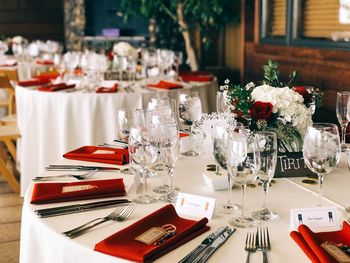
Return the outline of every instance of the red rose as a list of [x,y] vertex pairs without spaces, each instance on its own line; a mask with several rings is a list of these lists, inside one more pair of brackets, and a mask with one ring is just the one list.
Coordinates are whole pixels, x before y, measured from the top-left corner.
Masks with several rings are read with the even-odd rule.
[[106,53],[106,54],[109,61],[112,61],[114,57],[114,54],[112,50],[111,50]]
[[295,88],[294,86],[294,91],[295,91],[301,95],[303,97],[304,101],[305,104],[310,103],[312,99],[312,95],[306,90],[304,86],[296,86]]
[[257,120],[261,120],[262,119],[267,120],[272,117],[273,113],[272,112],[273,106],[271,103],[267,102],[256,101],[253,105],[250,111],[250,113],[251,117]]

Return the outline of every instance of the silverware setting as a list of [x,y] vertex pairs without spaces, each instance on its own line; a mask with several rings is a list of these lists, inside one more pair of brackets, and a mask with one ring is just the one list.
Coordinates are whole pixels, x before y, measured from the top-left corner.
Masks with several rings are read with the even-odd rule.
[[245,250],[248,252],[246,260],[246,263],[249,263],[250,261],[250,254],[256,252],[256,237],[254,233],[247,233],[245,244]]
[[50,165],[47,167],[45,167],[45,170],[50,171],[87,171],[96,170],[96,169],[100,171],[101,170],[105,171],[112,170],[120,170],[120,168],[114,167],[93,166],[78,165]]
[[236,229],[232,229],[232,228],[225,226],[227,227],[222,227],[218,229],[214,232],[205,238],[199,246],[198,246],[179,262],[180,263],[193,263],[201,263],[206,262],[213,253],[234,233]]
[[104,147],[111,148],[128,149],[128,146],[124,144],[116,142],[115,144],[104,143],[99,145],[99,146]]
[[73,229],[63,232],[63,234],[72,239],[80,236],[96,226],[101,224],[107,221],[114,221],[121,222],[126,220],[134,211],[136,207],[134,204],[130,204],[129,206],[123,209],[119,208],[118,208],[108,215],[104,217],[100,218],[97,218],[86,223]]
[[78,180],[85,180],[87,179],[98,172],[98,169],[94,169],[96,170],[89,170],[88,172],[81,174],[67,174],[48,176],[40,176],[33,178],[33,181],[49,181],[57,179],[66,178],[74,178]]
[[70,214],[74,213],[78,213],[88,211],[107,208],[111,207],[120,206],[126,205],[131,203],[131,201],[127,199],[114,199],[112,200],[93,202],[82,204],[78,204],[62,206],[50,208],[35,210],[35,212],[39,217],[44,218],[50,217]]
[[268,261],[267,252],[271,250],[271,246],[270,241],[268,228],[266,227],[259,227],[257,228],[256,237],[256,246],[257,250],[262,251],[263,255],[263,263],[268,263]]

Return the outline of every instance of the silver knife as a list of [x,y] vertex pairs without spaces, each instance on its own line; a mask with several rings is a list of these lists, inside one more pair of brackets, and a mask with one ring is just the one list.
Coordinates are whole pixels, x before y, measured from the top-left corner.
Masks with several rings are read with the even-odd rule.
[[196,263],[202,263],[206,262],[213,253],[236,231],[236,229],[228,228],[218,237],[208,246],[191,262]]
[[227,225],[226,227],[222,227],[218,228],[215,232],[212,233],[203,240],[199,246],[198,246],[193,250],[185,257],[178,262],[181,263],[190,263],[195,258],[204,250],[217,238],[226,230],[228,229]]
[[78,204],[59,207],[43,209],[35,210],[35,213],[40,217],[49,217],[74,213],[88,211],[98,209],[111,207],[115,206],[128,204],[132,202],[126,199],[120,199],[118,200],[112,200],[82,204]]
[[102,170],[120,170],[120,168],[112,167],[94,166],[75,165],[50,165],[47,167],[45,167],[45,170],[51,170],[49,171],[55,170],[59,171],[66,170],[76,171],[80,171],[97,170],[95,169]]

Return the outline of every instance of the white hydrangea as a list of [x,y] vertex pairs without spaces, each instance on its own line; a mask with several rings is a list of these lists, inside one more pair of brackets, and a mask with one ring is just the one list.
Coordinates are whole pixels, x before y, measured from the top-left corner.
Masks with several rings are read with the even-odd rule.
[[291,122],[293,126],[297,129],[303,137],[308,126],[312,125],[312,114],[311,110],[306,107],[303,103],[303,97],[298,93],[287,87],[281,88],[277,88],[269,86],[264,84],[255,88],[252,92],[252,99],[255,101],[270,102],[273,106],[273,113],[279,112],[279,117],[283,123],[287,123]]
[[120,42],[116,44],[114,44],[113,49],[113,53],[118,55],[119,56],[127,57],[130,56],[134,58],[135,60],[137,57],[137,50],[132,46],[129,43],[125,42]]

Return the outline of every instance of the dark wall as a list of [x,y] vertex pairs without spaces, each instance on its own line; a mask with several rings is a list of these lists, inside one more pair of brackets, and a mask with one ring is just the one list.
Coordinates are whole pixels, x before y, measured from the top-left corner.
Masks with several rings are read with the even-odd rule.
[[3,38],[11,37],[16,35],[20,35],[30,40],[39,39],[52,39],[62,41],[63,39],[63,1],[57,0],[0,0],[0,36]]
[[91,36],[102,35],[102,28],[117,28],[121,29],[121,35],[126,36],[138,36],[142,35],[143,36],[148,34],[148,23],[146,19],[140,18],[134,18],[130,19],[127,23],[124,23],[123,18],[115,14],[120,10],[120,0],[85,0],[86,12],[86,27],[85,34]]

